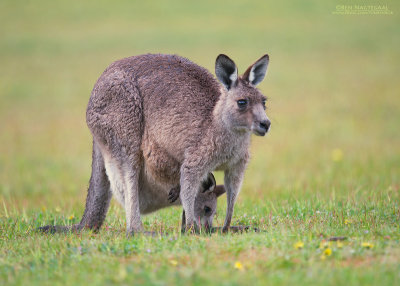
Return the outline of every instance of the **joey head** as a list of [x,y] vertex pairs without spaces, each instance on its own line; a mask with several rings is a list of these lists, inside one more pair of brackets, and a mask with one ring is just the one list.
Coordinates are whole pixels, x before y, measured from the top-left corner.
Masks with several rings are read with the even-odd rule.
[[[226,192],[223,185],[216,185],[215,177],[210,172],[206,180],[202,182],[201,187],[201,191],[197,195],[195,202],[195,216],[200,223],[204,227],[206,231],[210,231],[212,227],[214,217],[216,212],[217,206],[217,198]],[[179,198],[180,190],[180,186],[171,189],[168,196],[169,203],[173,203]],[[185,223],[185,213],[183,210],[182,219],[182,231],[184,231],[186,226]]]

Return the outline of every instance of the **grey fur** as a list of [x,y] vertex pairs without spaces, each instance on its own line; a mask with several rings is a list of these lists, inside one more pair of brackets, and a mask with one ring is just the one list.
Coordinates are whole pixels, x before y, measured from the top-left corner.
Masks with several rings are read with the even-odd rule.
[[[149,212],[165,206],[163,202],[168,202],[168,192],[180,184],[180,199],[176,203],[182,203],[185,217],[183,226],[186,230],[198,228],[204,223],[204,219],[199,219],[198,199],[202,195],[201,184],[213,170],[221,170],[225,172],[224,186],[227,192],[227,210],[223,230],[227,231],[231,222],[235,202],[240,189],[249,156],[250,132],[263,136],[268,131],[270,124],[264,110],[265,97],[250,83],[248,77],[242,78],[237,76],[237,68],[233,61],[223,54],[218,57],[216,63],[217,74],[224,85],[220,85],[210,72],[186,59],[175,55],[161,55],[147,54],[126,58],[112,63],[100,77],[94,87],[87,109],[87,124],[93,136],[94,167],[86,205],[86,209],[80,226],[99,227],[106,214],[111,192],[126,209],[127,234],[143,231],[140,214]],[[246,108],[239,109],[237,101],[244,98],[247,102]],[[258,71],[257,75],[265,75],[266,65],[258,65],[264,70]],[[97,175],[99,182],[92,178]],[[263,79],[258,76],[257,83]]]

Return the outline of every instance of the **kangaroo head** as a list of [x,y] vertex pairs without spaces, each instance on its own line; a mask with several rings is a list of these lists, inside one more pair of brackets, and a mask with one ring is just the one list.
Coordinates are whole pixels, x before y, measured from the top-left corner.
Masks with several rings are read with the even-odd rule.
[[269,130],[271,123],[266,114],[265,109],[266,97],[255,87],[264,79],[269,61],[269,57],[267,54],[263,56],[247,69],[245,73],[240,78],[238,75],[238,70],[235,63],[228,56],[221,54],[216,59],[215,71],[218,79],[224,86],[220,99],[217,105],[217,113],[220,117],[225,127],[233,131],[242,132],[252,132],[259,136],[264,136]]
[[221,195],[225,193],[225,189],[223,185],[216,186],[215,178],[212,173],[209,173],[207,179],[202,183],[201,188],[195,199],[195,206],[194,211],[196,220],[200,222],[202,227],[203,227],[207,230],[211,229],[214,217],[216,212],[217,206],[217,198]]

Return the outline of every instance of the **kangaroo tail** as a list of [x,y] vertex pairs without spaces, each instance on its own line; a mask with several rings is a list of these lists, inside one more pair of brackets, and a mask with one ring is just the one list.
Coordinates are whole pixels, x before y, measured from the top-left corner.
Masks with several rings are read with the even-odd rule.
[[54,234],[55,233],[60,233],[77,232],[81,230],[83,228],[78,224],[70,226],[52,225],[47,225],[36,229],[38,232]]

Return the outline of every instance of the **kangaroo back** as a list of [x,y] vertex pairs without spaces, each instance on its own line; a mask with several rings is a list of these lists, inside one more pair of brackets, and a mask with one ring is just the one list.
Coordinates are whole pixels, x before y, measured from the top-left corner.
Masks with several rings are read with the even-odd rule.
[[208,129],[212,121],[213,112],[220,95],[220,85],[210,72],[185,58],[174,55],[160,55],[148,54],[128,58],[115,62],[105,72],[107,81],[115,78],[114,71],[122,72],[129,75],[129,79],[133,81],[138,88],[142,102],[144,129],[144,140],[150,140],[167,149],[169,154],[181,162],[183,150],[196,141],[205,136],[204,129]]

